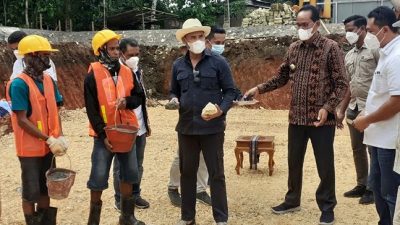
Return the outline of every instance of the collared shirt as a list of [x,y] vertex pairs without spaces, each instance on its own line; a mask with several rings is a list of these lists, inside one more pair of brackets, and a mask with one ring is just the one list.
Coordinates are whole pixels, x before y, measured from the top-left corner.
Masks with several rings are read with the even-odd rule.
[[[376,68],[370,90],[369,91],[366,106],[366,113],[367,115],[376,111],[385,103],[388,101],[391,96],[399,96],[400,94],[400,36],[398,36],[380,50],[380,59]],[[397,113],[396,115],[389,119],[371,124],[364,132],[364,143],[375,147],[389,149],[395,149],[397,142],[400,137],[399,131],[400,121],[400,113]]]
[[[206,49],[203,53],[202,57],[194,69],[188,53],[184,56],[179,58],[174,62],[173,67],[170,93],[172,97],[177,97],[180,103],[179,114],[179,120],[175,130],[181,134],[190,135],[203,135],[219,133],[225,131],[225,117],[232,104],[235,97],[235,87],[229,66],[224,58]],[[219,105],[224,115],[208,121],[203,120],[201,116],[202,110],[209,102]]]
[[[10,80],[12,80],[22,73],[25,67],[25,63],[23,62],[23,58],[19,58],[14,62],[13,66],[13,70]],[[57,77],[56,68],[54,63],[50,58],[50,68],[45,71],[46,72],[52,77],[55,82],[57,82]]]
[[297,41],[291,44],[285,58],[278,71],[278,75],[265,83],[258,85],[259,94],[271,91],[284,86],[290,81],[291,89],[291,99],[289,115],[289,124],[300,125],[313,126],[313,123],[317,121],[319,110],[324,107],[329,113],[325,125],[335,125],[335,110],[337,106],[343,98],[348,87],[348,83],[345,69],[343,52],[335,41],[328,39],[317,33],[315,38],[312,43],[308,44],[302,41]]
[[374,72],[378,63],[379,59],[379,49],[369,49],[364,46],[363,45],[360,49],[355,46],[353,49],[348,52],[345,58],[346,71],[348,77],[351,95],[351,99],[349,105],[349,109],[355,110],[357,105],[358,111],[364,110],[366,101],[371,84]]
[[[142,103],[138,107],[133,110],[137,118],[139,126],[139,131],[137,132],[137,136],[141,136],[147,133],[147,131],[149,128],[147,111],[146,104],[146,96],[142,77],[142,73],[137,67],[135,71],[131,69],[132,73],[134,73],[136,80],[135,84],[137,91],[137,92],[142,99]],[[119,62],[124,65],[125,65],[121,59],[120,58]]]
[[141,136],[147,133],[147,129],[148,123],[146,104],[146,98],[144,86],[142,77],[142,73],[138,70],[134,71],[136,72],[133,71],[133,74],[134,72],[137,83],[138,84],[134,83],[139,87],[142,99],[142,104],[140,105],[136,108],[134,110],[136,116],[139,124],[139,130],[137,134],[139,136]]

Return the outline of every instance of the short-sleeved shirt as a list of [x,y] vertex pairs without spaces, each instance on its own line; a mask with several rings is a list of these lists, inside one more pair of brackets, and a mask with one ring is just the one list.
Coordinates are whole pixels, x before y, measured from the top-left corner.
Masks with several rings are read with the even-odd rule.
[[360,48],[355,47],[346,54],[345,61],[347,75],[348,77],[351,95],[351,99],[349,104],[349,108],[353,110],[357,107],[359,111],[364,110],[366,101],[371,84],[374,73],[379,60],[379,49],[369,49],[364,46]]
[[[32,111],[31,102],[30,104],[29,95],[29,88],[25,81],[20,78],[16,77],[12,82],[10,86],[9,93],[11,100],[11,109],[14,111],[27,111],[27,117],[31,116]],[[57,87],[57,86],[53,80],[55,92],[55,99],[57,103],[57,105],[61,105],[63,101],[63,99]],[[44,92],[43,83],[36,80],[34,80],[35,83],[42,94],[44,94]]]
[[[400,35],[383,47],[380,51],[380,59],[376,68],[370,90],[369,91],[366,106],[366,115],[370,114],[378,110],[382,105],[388,101],[391,96],[400,96]],[[400,112],[389,119],[371,124],[364,132],[364,143],[371,146],[388,149],[395,149],[399,136],[400,116]]]
[[[13,66],[13,70],[10,80],[12,80],[22,73],[25,67],[25,62],[24,64],[23,58],[19,58],[14,62]],[[53,80],[57,82],[57,78],[56,69],[54,62],[50,59],[50,68],[45,71],[46,72],[51,76]]]

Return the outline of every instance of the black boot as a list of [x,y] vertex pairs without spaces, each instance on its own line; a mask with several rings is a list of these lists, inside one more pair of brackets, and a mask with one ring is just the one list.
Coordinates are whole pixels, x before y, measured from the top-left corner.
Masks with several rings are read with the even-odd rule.
[[56,222],[57,208],[53,207],[50,207],[46,209],[38,209],[38,213],[39,217],[42,217],[40,225],[56,225]]
[[136,219],[134,215],[135,203],[134,197],[133,199],[132,197],[128,198],[122,197],[121,200],[121,214],[119,220],[119,225],[145,225],[145,223]]
[[90,213],[88,221],[88,225],[99,225],[100,223],[100,218],[102,205],[102,201],[98,202],[100,203],[92,203],[91,201],[90,208]]
[[39,215],[35,213],[34,215],[24,215],[25,217],[26,225],[40,225],[40,221],[38,216]]

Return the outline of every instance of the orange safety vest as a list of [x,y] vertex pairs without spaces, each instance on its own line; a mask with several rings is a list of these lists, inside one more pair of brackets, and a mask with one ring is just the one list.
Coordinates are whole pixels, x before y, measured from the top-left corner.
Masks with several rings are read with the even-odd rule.
[[[54,84],[51,77],[49,75],[45,74],[43,79],[44,95],[42,94],[32,78],[26,74],[22,73],[18,77],[26,83],[29,89],[29,99],[33,113],[29,116],[28,120],[38,128],[43,133],[49,136],[59,137],[61,132],[59,121],[59,117],[58,110],[55,98]],[[17,155],[21,157],[42,157],[49,153],[50,150],[45,141],[31,135],[19,126],[16,114],[12,112],[11,118],[15,141]],[[6,92],[7,100],[11,101],[9,94],[9,89],[12,82],[11,80],[7,85]]]
[[[107,68],[105,68],[100,62],[95,62],[90,65],[89,71],[93,70],[96,83],[97,92],[97,96],[99,103],[101,116],[106,126],[110,126],[122,124],[134,126],[139,127],[137,119],[135,113],[131,110],[117,110],[116,105],[116,99],[126,97],[131,95],[131,91],[134,87],[134,83],[132,71],[127,67],[123,65],[120,66],[117,83],[115,85],[114,81]],[[90,125],[89,130],[89,135],[93,137],[97,135]]]

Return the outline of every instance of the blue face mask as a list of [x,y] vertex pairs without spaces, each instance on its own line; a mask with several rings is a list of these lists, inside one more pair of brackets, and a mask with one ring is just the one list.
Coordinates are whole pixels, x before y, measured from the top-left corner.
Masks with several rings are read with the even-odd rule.
[[213,52],[220,55],[224,52],[224,45],[212,45],[212,52]]

